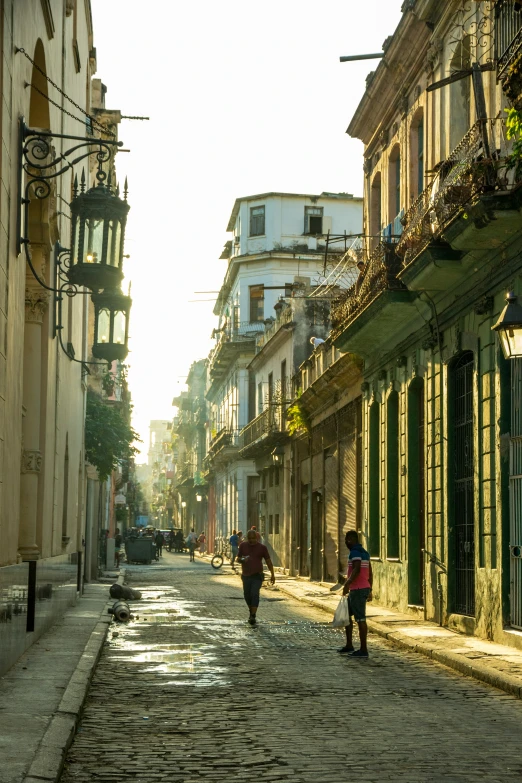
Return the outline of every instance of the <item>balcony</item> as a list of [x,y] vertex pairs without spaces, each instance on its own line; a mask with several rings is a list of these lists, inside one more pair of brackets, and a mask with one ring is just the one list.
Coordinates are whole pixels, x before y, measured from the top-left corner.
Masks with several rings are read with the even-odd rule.
[[497,62],[497,76],[506,95],[517,109],[521,108],[522,102],[522,12],[514,0],[498,0],[495,7],[495,58]]
[[253,458],[270,450],[287,440],[288,435],[285,428],[286,416],[286,403],[281,404],[272,404],[240,431],[240,455],[244,458]]
[[402,221],[404,216],[404,209],[402,209],[392,222],[387,225],[381,232],[382,241],[393,243],[398,242],[403,232],[403,225]]
[[222,380],[226,375],[233,360],[240,352],[250,351],[254,354],[256,337],[263,332],[265,328],[264,322],[248,322],[234,323],[227,321],[222,329],[218,331],[217,343],[210,357],[208,372],[211,382]]
[[260,333],[257,337],[256,342],[256,351],[259,352],[275,335],[280,329],[293,323],[294,315],[293,305],[288,304],[282,308],[276,318],[270,326],[266,327],[264,332]]
[[238,452],[239,440],[239,431],[227,428],[221,428],[210,442],[207,455],[204,461],[204,469],[208,471],[213,467],[218,467],[235,458]]
[[389,340],[393,340],[402,324],[406,322],[415,306],[414,301],[416,294],[411,293],[397,276],[401,268],[400,260],[395,253],[396,245],[386,242],[380,242],[370,255],[357,281],[335,301],[332,307],[332,341],[337,348],[344,352],[354,353],[364,357],[384,346]]
[[[520,229],[520,219],[514,192],[520,181],[509,158],[510,146],[505,137],[505,122],[499,118],[474,125],[447,159],[441,164],[433,181],[420,195],[403,217],[404,230],[396,249],[402,266],[397,276],[412,290],[445,290],[467,274],[469,265],[476,262],[477,254],[501,247]],[[467,263],[464,256],[472,251],[475,257]]]

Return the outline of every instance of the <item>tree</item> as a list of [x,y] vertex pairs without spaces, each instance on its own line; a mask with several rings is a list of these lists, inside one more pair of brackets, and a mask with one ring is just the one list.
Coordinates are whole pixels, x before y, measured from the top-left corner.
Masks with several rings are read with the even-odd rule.
[[85,456],[88,462],[97,469],[101,481],[105,481],[118,466],[120,461],[130,459],[138,450],[131,444],[135,441],[141,442],[137,434],[130,425],[124,411],[119,408],[104,401],[99,394],[90,389],[87,392],[87,399],[85,429]]

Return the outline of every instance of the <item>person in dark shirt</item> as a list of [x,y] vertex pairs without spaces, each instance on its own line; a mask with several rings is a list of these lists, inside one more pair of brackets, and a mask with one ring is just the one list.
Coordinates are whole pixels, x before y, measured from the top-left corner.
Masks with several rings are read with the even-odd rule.
[[247,534],[247,541],[242,542],[239,547],[238,559],[242,566],[242,576],[244,597],[250,612],[249,621],[251,625],[256,625],[256,616],[260,599],[260,590],[264,579],[263,568],[263,561],[264,559],[271,574],[271,584],[275,584],[275,577],[274,568],[267,547],[257,541],[256,530],[249,530]]
[[229,539],[229,543],[231,548],[231,564],[232,568],[235,568],[235,560],[237,559],[239,547],[239,539],[238,535],[234,529]]

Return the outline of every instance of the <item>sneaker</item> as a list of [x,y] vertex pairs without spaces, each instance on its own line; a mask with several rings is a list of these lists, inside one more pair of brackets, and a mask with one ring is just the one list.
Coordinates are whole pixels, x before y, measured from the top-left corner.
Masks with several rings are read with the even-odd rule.
[[366,658],[366,660],[369,656],[368,652],[363,652],[362,650],[358,650],[351,653],[351,657],[360,658]]
[[343,654],[347,654],[355,652],[353,647],[344,646],[344,647],[337,649],[338,653]]
[[249,624],[254,625],[255,625],[257,621],[256,620],[256,616],[254,615],[250,615],[249,620],[248,619]]

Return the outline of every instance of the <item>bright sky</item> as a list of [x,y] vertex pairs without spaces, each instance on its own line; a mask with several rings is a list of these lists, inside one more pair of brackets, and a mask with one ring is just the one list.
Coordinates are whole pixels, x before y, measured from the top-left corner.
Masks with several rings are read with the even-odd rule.
[[172,399],[182,389],[191,362],[207,355],[211,345],[210,334],[215,323],[210,300],[215,294],[194,295],[196,291],[218,291],[227,265],[218,259],[227,238],[226,228],[235,198],[270,191],[317,193],[346,191],[362,196],[362,144],[344,133],[363,93],[366,75],[377,66],[378,60],[339,64],[340,55],[378,52],[399,21],[402,0],[267,0],[257,3],[246,0],[155,0],[149,7],[140,0],[91,0],[99,76],[107,87],[106,106],[128,115],[150,116],[149,122],[122,121],[119,137],[132,152],[118,155],[117,167],[121,181],[128,174],[130,211],[126,237],[126,281],[131,280],[133,303],[130,324],[129,382],[135,408],[133,424],[143,438],[142,455],[146,459],[149,419],[173,418]]

